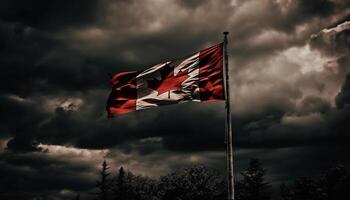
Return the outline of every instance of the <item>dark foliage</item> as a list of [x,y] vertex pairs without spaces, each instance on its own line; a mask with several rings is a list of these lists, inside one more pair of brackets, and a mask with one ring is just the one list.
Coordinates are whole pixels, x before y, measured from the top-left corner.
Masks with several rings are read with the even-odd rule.
[[113,189],[114,199],[117,200],[157,200],[158,198],[158,186],[157,181],[150,178],[141,176],[137,176],[130,172],[129,171],[125,172],[123,167],[121,167],[117,175],[114,180],[114,183],[112,187]]
[[214,171],[206,168],[202,166],[195,166],[181,171],[174,172],[162,177],[160,180],[161,200],[177,200],[179,199],[184,200],[221,200],[226,198],[226,189],[225,184],[222,178]]
[[108,199],[111,184],[111,180],[107,177],[111,174],[108,172],[109,168],[105,160],[102,165],[102,168],[100,172],[100,180],[96,181],[96,189],[97,187],[98,191],[92,194],[96,196],[95,200],[108,200],[109,198]]
[[249,167],[240,174],[243,176],[243,179],[237,182],[236,185],[236,199],[239,200],[269,200],[270,198],[270,190],[271,186],[269,184],[265,179],[266,171],[262,166],[259,160],[257,159],[252,159],[249,164]]
[[349,181],[350,177],[345,166],[341,164],[339,164],[319,176],[315,177],[303,177],[296,180],[289,186],[285,184],[282,184],[280,190],[281,199],[284,200],[327,200],[342,199],[346,197],[345,195],[350,187]]
[[[104,161],[100,173],[100,180],[97,181],[96,186],[98,192],[94,193],[96,200],[223,200],[227,199],[227,186],[225,178],[219,175],[219,173],[203,166],[193,166],[182,170],[178,170],[161,177],[157,180],[147,177],[139,175],[134,175],[131,171],[126,171],[121,166],[114,178],[109,178],[110,173],[108,172],[109,168]],[[339,164],[324,173],[316,177],[305,177],[297,179],[292,183],[288,184],[281,184],[279,200],[340,200],[345,198],[350,187],[350,176],[345,165]],[[252,159],[246,169],[241,172],[243,178],[235,182],[235,200],[271,200],[270,184],[265,177],[267,171],[258,159]]]

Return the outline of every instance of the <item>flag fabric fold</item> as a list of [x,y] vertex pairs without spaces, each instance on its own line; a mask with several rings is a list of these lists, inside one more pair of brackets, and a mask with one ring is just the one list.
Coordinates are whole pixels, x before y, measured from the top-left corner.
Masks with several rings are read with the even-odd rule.
[[110,118],[115,114],[122,114],[139,110],[167,105],[175,104],[192,101],[198,102],[224,100],[223,64],[223,44],[221,43],[214,46],[202,50],[187,57],[174,60],[155,65],[143,71],[139,71],[121,72],[114,75],[111,79],[112,90],[109,96],[106,109]]

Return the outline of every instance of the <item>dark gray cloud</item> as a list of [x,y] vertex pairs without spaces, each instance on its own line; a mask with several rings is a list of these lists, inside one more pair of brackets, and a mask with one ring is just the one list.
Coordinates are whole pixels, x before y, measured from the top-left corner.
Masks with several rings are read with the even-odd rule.
[[[25,199],[42,198],[46,199],[67,198],[72,198],[78,193],[83,192],[87,193],[91,188],[96,178],[97,167],[90,157],[86,157],[80,152],[68,151],[65,149],[60,149],[61,154],[55,154],[55,152],[42,153],[38,152],[20,153],[14,153],[10,151],[1,152],[0,159],[1,166],[0,171],[4,175],[0,181],[1,185],[2,184],[0,197],[3,199]],[[99,156],[99,153],[92,152],[91,156]],[[47,154],[51,154],[53,156],[47,156]],[[92,175],[88,173],[92,171]],[[103,159],[102,157],[97,160]]]
[[6,0],[1,2],[0,6],[1,12],[0,16],[2,20],[15,23],[19,23],[24,25],[44,30],[55,30],[68,27],[75,26],[73,27],[80,26],[90,24],[97,18],[96,13],[99,4],[97,0],[83,0],[77,1],[61,0],[53,0],[49,1],[41,0],[31,0],[27,1],[13,0]]
[[346,79],[342,87],[340,92],[337,96],[335,100],[337,107],[341,109],[345,106],[349,104],[350,102],[350,93],[349,95],[350,89],[350,75],[347,75]]
[[[297,1],[281,0],[248,1],[244,0],[207,1],[154,1],[96,0],[80,1],[16,1],[0,2],[0,122],[0,146],[8,150],[0,151],[0,171],[5,175],[1,180],[3,199],[26,199],[40,196],[49,199],[62,199],[74,196],[78,192],[85,192],[91,189],[97,165],[105,156],[114,167],[122,165],[136,172],[156,177],[170,170],[196,163],[205,163],[225,172],[224,120],[223,103],[196,104],[192,103],[165,107],[118,116],[111,120],[106,120],[105,104],[109,91],[108,74],[119,71],[141,69],[159,62],[187,55],[222,40],[221,31],[230,30],[229,40],[233,117],[236,158],[236,171],[242,169],[250,157],[259,157],[269,170],[269,178],[276,184],[298,176],[316,173],[337,161],[349,162],[347,152],[349,108],[349,74],[350,69],[349,44],[349,2],[344,0]],[[52,181],[42,184],[49,172],[60,176],[49,175]],[[88,154],[102,159],[92,161]],[[75,152],[86,160],[80,160]]]
[[36,103],[32,101],[26,100],[16,96],[8,96],[0,95],[1,106],[0,107],[2,111],[0,115],[2,122],[0,129],[3,133],[1,136],[5,138],[12,136],[14,138],[8,142],[7,148],[10,149],[22,151],[33,151],[37,150],[33,137],[35,134],[37,127],[41,120],[44,120],[47,116],[45,113],[41,112]]

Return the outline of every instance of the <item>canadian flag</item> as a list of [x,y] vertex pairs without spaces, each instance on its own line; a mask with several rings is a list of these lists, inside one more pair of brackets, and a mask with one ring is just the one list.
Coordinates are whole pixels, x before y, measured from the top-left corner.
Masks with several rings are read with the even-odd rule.
[[121,72],[114,75],[111,79],[112,90],[108,99],[107,108],[108,116],[111,117],[115,114],[122,114],[134,111],[166,105],[175,104],[191,101],[200,102],[207,101],[224,100],[223,67],[223,44],[221,43],[214,46],[207,48],[187,57],[166,62],[159,64],[142,71]]

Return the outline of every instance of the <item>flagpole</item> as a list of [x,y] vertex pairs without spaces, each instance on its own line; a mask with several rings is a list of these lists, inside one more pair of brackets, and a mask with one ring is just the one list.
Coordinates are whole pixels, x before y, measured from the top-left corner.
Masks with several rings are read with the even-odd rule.
[[228,41],[227,36],[230,32],[223,32],[224,36],[224,58],[225,80],[225,92],[226,106],[225,104],[226,110],[226,118],[225,122],[226,132],[227,157],[228,188],[228,200],[234,200],[234,177],[233,164],[234,160],[233,155],[233,149],[232,124],[231,117],[230,96],[229,81],[228,54],[227,49]]

